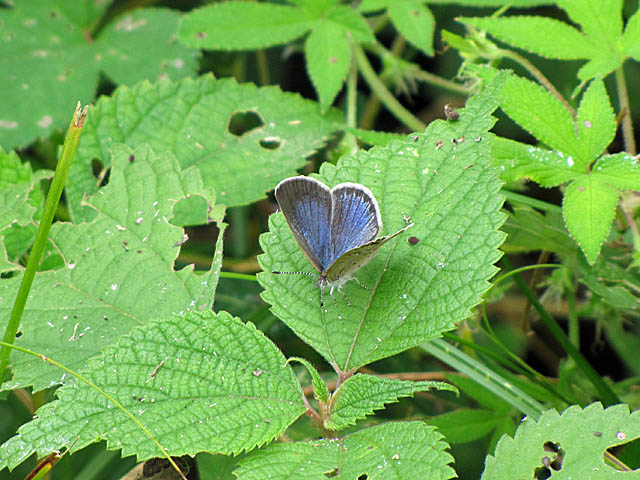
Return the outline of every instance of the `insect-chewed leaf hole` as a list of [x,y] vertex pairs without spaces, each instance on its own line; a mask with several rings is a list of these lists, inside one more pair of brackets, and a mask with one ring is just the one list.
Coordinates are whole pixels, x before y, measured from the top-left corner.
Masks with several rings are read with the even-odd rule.
[[280,138],[276,137],[266,137],[260,140],[260,146],[268,150],[275,150],[279,148],[281,144]]
[[241,136],[251,131],[264,125],[264,122],[259,115],[252,111],[248,111],[244,112],[236,112],[229,118],[228,127],[228,131],[235,136]]
[[98,181],[98,186],[102,187],[108,184],[109,180],[110,172],[110,168],[105,168],[105,167],[101,159],[97,158],[93,158],[91,161],[91,168],[92,174]]
[[[640,438],[636,438],[626,442],[610,447],[605,452],[620,460],[626,466],[635,471],[640,470]],[[619,431],[615,437],[619,438],[623,437],[624,433]]]
[[541,461],[542,465],[534,470],[534,474],[533,478],[536,480],[545,480],[551,477],[552,471],[561,471],[565,453],[565,452],[560,446],[560,444],[549,441],[546,441],[543,446],[545,452],[549,452],[549,455],[542,457]]

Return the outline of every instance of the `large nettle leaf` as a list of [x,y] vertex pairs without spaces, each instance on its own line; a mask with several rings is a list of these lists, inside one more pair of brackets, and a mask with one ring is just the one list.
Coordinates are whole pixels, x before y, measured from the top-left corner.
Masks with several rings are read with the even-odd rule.
[[422,478],[433,480],[442,480],[455,477],[455,472],[449,465],[453,460],[452,456],[445,451],[447,445],[435,428],[420,422],[400,422],[385,424],[362,430],[338,440],[323,440],[307,442],[284,443],[271,445],[255,453],[240,462],[240,466],[234,473],[239,480],[261,480],[267,478],[275,480],[294,480],[331,478],[344,479],[366,478],[370,480]]
[[628,442],[640,436],[640,412],[629,413],[628,405],[618,405],[603,409],[602,404],[596,403],[583,409],[578,406],[571,406],[561,414],[551,408],[537,421],[526,418],[516,432],[515,437],[504,436],[498,444],[494,454],[487,457],[482,479],[553,478],[556,474],[559,478],[610,479],[624,478],[635,479],[640,478],[640,471],[626,472],[622,473],[605,463],[603,454],[608,448]]
[[43,192],[39,180],[50,176],[51,172],[47,170],[40,170],[34,173],[28,163],[23,164],[15,152],[5,153],[0,147],[0,238],[3,237],[7,252],[6,263],[2,263],[3,253],[0,257],[0,273],[17,269],[18,265],[9,263],[18,260],[27,250],[35,235],[36,229],[35,223],[40,217],[43,204]]
[[[197,167],[206,186],[216,190],[218,201],[228,206],[246,204],[260,199],[282,179],[295,173],[305,163],[305,157],[322,147],[330,132],[336,130],[340,117],[335,110],[327,116],[321,116],[315,103],[290,93],[284,93],[276,87],[258,88],[250,84],[239,85],[232,79],[215,80],[210,74],[196,80],[186,79],[180,82],[161,81],[155,84],[143,82],[132,88],[121,87],[110,97],[102,97],[95,107],[89,111],[75,161],[70,171],[67,193],[70,208],[74,217],[87,217],[90,213],[80,207],[82,196],[94,194],[98,187],[90,165],[98,158],[107,170],[110,166],[109,151],[113,143],[124,143],[133,147],[143,143],[149,144],[156,152],[170,151],[177,157],[182,168],[193,166]],[[242,132],[233,129],[234,120],[248,114],[255,123],[255,128]]]
[[[251,324],[246,324],[224,312],[203,311],[159,318],[133,330],[113,345],[106,348],[101,356],[91,360],[82,372],[85,378],[97,385],[134,416],[172,456],[193,455],[202,451],[230,454],[250,449],[274,439],[305,410],[300,386],[293,372],[276,346]],[[36,419],[20,428],[19,433],[0,447],[0,468],[16,466],[32,454],[45,455],[66,445],[73,451],[105,438],[109,449],[122,449],[123,455],[135,455],[140,460],[163,455],[147,434],[112,401],[85,383],[75,382],[57,390],[58,399],[41,408]]]
[[175,79],[194,74],[199,52],[178,43],[175,38],[180,14],[174,10],[162,9],[139,9],[117,17],[98,32],[93,31],[111,1],[79,0],[15,0],[10,8],[0,9],[0,22],[3,32],[0,38],[0,103],[3,107],[0,113],[0,144],[6,148],[27,144],[39,137],[46,137],[55,129],[65,127],[77,100],[87,103],[92,101],[101,70],[116,83],[132,84],[144,79],[170,78]]
[[[270,232],[261,235],[261,245],[265,253],[258,258],[264,272],[257,277],[265,289],[262,296],[271,306],[272,311],[304,340],[320,353],[338,370],[345,372],[427,341],[454,327],[455,323],[467,316],[488,286],[488,280],[496,270],[493,264],[500,256],[498,249],[505,236],[498,230],[505,217],[499,211],[503,201],[496,169],[489,166],[489,143],[485,136],[495,120],[490,115],[497,105],[499,85],[493,83],[482,95],[472,98],[457,122],[434,121],[425,132],[341,159],[336,166],[324,163],[317,178],[331,186],[344,182],[358,182],[370,188],[380,204],[384,235],[405,227],[405,217],[416,223],[409,231],[384,245],[377,256],[355,275],[368,290],[350,281],[342,288],[352,304],[348,306],[338,293],[320,309],[320,293],[312,278],[304,275],[276,275],[269,272],[314,272],[313,268],[298,246],[282,214],[276,213],[269,218]],[[413,235],[419,243],[407,241]]]
[[[181,170],[175,157],[168,153],[156,156],[146,145],[134,150],[118,145],[113,152],[110,183],[87,202],[98,212],[91,222],[79,224],[55,223],[49,236],[65,264],[62,269],[40,272],[36,274],[21,324],[21,335],[17,344],[54,358],[72,369],[81,369],[90,357],[94,356],[118,337],[154,317],[211,307],[221,264],[222,233],[225,224],[219,223],[220,233],[211,270],[203,275],[196,275],[191,266],[175,271],[174,263],[183,240],[183,229],[171,223],[174,207],[179,208],[185,201],[195,209],[199,207],[206,218],[215,194],[204,188],[197,168]],[[65,381],[64,375],[40,360],[14,354],[12,358],[14,378],[3,387],[13,388],[31,385],[37,390]],[[17,274],[14,278],[0,280],[0,329],[4,329],[22,276]],[[219,220],[223,214],[218,207],[208,214]]]

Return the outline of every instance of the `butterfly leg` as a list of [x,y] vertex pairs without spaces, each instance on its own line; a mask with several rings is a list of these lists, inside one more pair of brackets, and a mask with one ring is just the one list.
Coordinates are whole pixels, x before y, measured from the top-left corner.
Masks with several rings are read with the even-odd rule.
[[368,291],[371,291],[371,289],[365,285],[360,282],[357,278],[358,277],[353,276],[352,279],[355,280],[358,285],[364,289]]
[[[342,289],[342,285],[340,285],[337,287],[337,291],[341,294],[342,294],[345,300],[345,302],[348,306],[352,306],[352,304],[345,293],[344,293]],[[331,288],[331,294],[333,298],[333,287],[334,289],[333,285]]]

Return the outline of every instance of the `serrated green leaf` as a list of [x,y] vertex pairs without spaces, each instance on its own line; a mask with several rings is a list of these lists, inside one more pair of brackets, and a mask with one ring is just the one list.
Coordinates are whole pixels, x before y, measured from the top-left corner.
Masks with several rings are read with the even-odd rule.
[[401,1],[390,2],[387,12],[396,29],[414,46],[429,56],[433,56],[433,36],[435,25],[435,20],[431,11],[419,0],[405,0]]
[[[52,175],[48,169],[33,172],[29,163],[23,163],[15,152],[5,153],[0,147],[0,237],[4,237],[4,244],[7,250],[2,249],[2,257],[7,254],[6,261],[15,262],[26,253],[35,237],[36,229],[36,222],[40,219],[44,203],[44,195],[39,181]],[[19,268],[16,263],[7,263],[0,267],[0,273]]]
[[492,411],[480,409],[462,409],[434,417],[429,420],[429,424],[437,427],[440,433],[442,433],[449,443],[455,444],[471,442],[480,438],[484,437],[496,429],[497,425],[504,420],[504,416]]
[[[552,463],[557,455],[562,455],[561,463],[561,478],[608,479],[620,478],[619,472],[603,462],[603,452],[609,448],[640,436],[640,413],[637,411],[630,414],[628,405],[615,405],[604,410],[601,404],[595,403],[583,409],[578,406],[571,406],[560,415],[553,409],[547,410],[537,422],[529,417],[525,418],[518,428],[514,438],[505,435],[498,444],[494,454],[487,456],[482,480],[532,478],[534,470],[544,468],[542,460],[546,456]],[[630,478],[640,477],[640,471],[624,473]],[[556,447],[549,451],[549,442]]]
[[638,61],[640,58],[640,8],[628,19],[621,41],[621,50],[627,55],[632,57]]
[[327,10],[326,15],[327,20],[338,24],[348,31],[353,40],[360,43],[374,43],[376,39],[370,26],[360,13],[350,7],[346,6],[337,5]]
[[581,165],[585,166],[589,164],[601,154],[614,139],[617,127],[615,115],[603,82],[599,79],[591,82],[584,94],[577,112],[576,121],[579,145],[582,150],[580,161]]
[[625,152],[611,155],[603,155],[596,163],[593,169],[594,175],[615,187],[624,190],[640,190],[640,163],[638,158]]
[[287,364],[292,361],[296,361],[302,364],[306,368],[310,375],[312,379],[312,383],[314,390],[314,394],[316,399],[322,402],[327,402],[329,399],[329,391],[327,386],[315,368],[310,362],[303,358],[299,357],[292,357],[287,360]]
[[116,18],[99,32],[95,38],[89,38],[90,27],[97,19],[102,9],[85,2],[62,0],[55,2],[44,0],[17,0],[13,8],[0,9],[0,22],[4,31],[0,43],[0,70],[7,73],[0,76],[0,103],[3,107],[0,117],[0,144],[6,148],[27,144],[39,137],[48,137],[52,131],[67,126],[75,102],[90,103],[93,99],[100,71],[117,82],[134,83],[145,78],[156,79],[162,77],[177,79],[195,73],[197,51],[178,44],[173,38],[176,32],[179,13],[174,10],[160,9],[139,9]]
[[624,60],[624,56],[620,52],[601,51],[596,55],[595,55],[582,67],[578,70],[578,77],[581,81],[585,82],[595,77],[604,77],[621,66]]
[[[295,174],[296,170],[304,165],[305,157],[319,149],[341,119],[339,112],[333,110],[328,116],[320,116],[317,104],[290,93],[284,93],[277,87],[258,88],[250,84],[238,84],[232,79],[216,80],[208,74],[196,80],[186,79],[180,82],[161,81],[155,84],[141,83],[132,88],[125,87],[117,89],[111,97],[102,97],[94,108],[89,111],[76,157],[70,171],[66,194],[74,218],[90,216],[90,212],[80,208],[80,202],[84,195],[93,195],[98,189],[90,167],[93,159],[99,159],[107,169],[110,165],[109,147],[115,143],[125,143],[133,147],[145,143],[158,152],[169,151],[176,155],[182,167],[196,166],[200,170],[205,187],[216,190],[219,202],[229,206],[246,204],[260,199],[282,179]],[[255,116],[258,126],[240,135],[229,130],[230,121],[237,114],[249,114]]]
[[551,18],[534,16],[510,16],[508,17],[481,17],[477,18],[465,17],[457,18],[460,22],[486,31],[498,39],[508,44],[545,57],[568,60],[588,58],[597,53],[597,47],[586,36],[573,27],[565,23]]
[[239,480],[260,480],[267,478],[274,480],[285,480],[320,479],[330,477],[341,479],[366,478],[370,480],[396,480],[414,478],[421,478],[433,480],[444,480],[455,477],[455,472],[448,464],[454,460],[445,450],[447,445],[435,429],[421,422],[399,422],[379,425],[359,431],[339,440],[323,440],[308,442],[284,443],[272,445],[258,451],[240,462],[240,467],[234,473]]
[[541,141],[553,148],[571,156],[576,160],[580,153],[576,145],[576,139],[573,119],[570,113],[557,98],[542,87],[525,78],[512,75],[507,80],[503,89],[503,100],[500,106],[506,114],[522,127]]
[[491,115],[499,100],[497,84],[488,86],[484,93],[470,99],[457,122],[433,121],[424,134],[413,135],[404,141],[391,142],[384,148],[377,147],[342,158],[336,166],[323,164],[318,178],[329,186],[348,181],[360,183],[371,189],[380,206],[384,235],[405,227],[404,215],[415,222],[409,233],[420,240],[418,244],[409,244],[406,234],[389,241],[372,261],[355,275],[368,291],[353,282],[346,283],[344,290],[352,305],[348,307],[339,295],[334,302],[326,300],[324,309],[320,310],[320,292],[310,277],[301,275],[272,275],[271,271],[314,271],[296,243],[282,213],[271,215],[269,223],[270,231],[259,238],[264,253],[258,260],[264,272],[257,275],[265,290],[262,297],[270,304],[273,312],[335,367],[345,371],[397,353],[438,336],[466,316],[489,285],[485,282],[495,271],[493,264],[500,256],[497,248],[505,237],[497,230],[505,218],[499,211],[503,199],[499,193],[500,183],[494,169],[488,166],[489,144],[485,137],[495,121]]
[[357,420],[372,414],[377,410],[384,408],[384,404],[397,402],[400,398],[412,396],[416,392],[433,389],[457,392],[456,388],[444,382],[428,381],[407,381],[362,374],[356,374],[345,381],[334,393],[331,401],[329,415],[324,422],[324,427],[330,430],[339,430],[349,425],[355,424]]
[[605,47],[610,50],[615,50],[619,39],[622,33],[622,10],[623,0],[591,0],[587,2],[583,0],[558,0],[558,5],[565,10],[573,22],[580,25],[583,32],[592,39],[594,43],[602,48]]
[[597,258],[601,248],[608,235],[615,215],[615,211],[618,201],[618,194],[616,190],[607,184],[596,175],[583,175],[570,184],[565,193],[563,203],[563,214],[567,228],[573,237],[580,246],[590,264],[594,263]]
[[576,246],[566,229],[560,214],[548,212],[544,215],[532,209],[524,207],[514,207],[502,230],[509,235],[502,249],[508,252],[527,252],[541,250],[549,251],[563,255],[571,255],[575,253]]
[[[301,400],[302,393],[298,382],[276,346],[251,324],[246,324],[224,312],[203,311],[153,320],[118,340],[117,344],[107,347],[102,355],[90,361],[82,374],[108,393],[138,419],[172,456],[191,455],[203,451],[231,454],[254,448],[275,438],[305,410]],[[18,434],[0,446],[0,468],[16,466],[36,451],[39,457],[67,445],[72,452],[100,439],[106,439],[109,449],[122,449],[123,456],[135,455],[138,461],[161,455],[158,448],[136,424],[100,393],[77,380],[57,391],[58,400],[44,406],[38,412],[38,418],[20,428]]]
[[346,78],[351,64],[351,47],[347,37],[347,31],[334,22],[320,21],[316,25],[306,40],[305,45],[305,60],[309,76],[318,94],[322,111],[326,112],[341,89]]
[[[219,223],[220,232],[211,269],[202,275],[195,275],[192,265],[176,271],[174,267],[184,230],[171,224],[173,205],[185,196],[202,196],[212,204],[196,168],[181,170],[174,156],[167,153],[156,156],[146,145],[133,151],[121,145],[113,148],[112,165],[109,184],[87,202],[98,212],[91,222],[81,224],[57,223],[52,226],[50,238],[64,261],[64,268],[36,273],[22,320],[23,334],[15,343],[56,359],[70,368],[78,370],[86,364],[87,359],[97,354],[118,337],[154,317],[211,307],[222,261],[222,241],[225,224]],[[23,355],[12,355],[14,377],[4,388],[32,385],[39,390],[64,381],[64,375],[38,359]],[[8,318],[22,276],[0,280],[0,330]]]
[[500,176],[505,182],[509,182],[524,178],[528,178],[545,187],[551,187],[563,184],[571,180],[581,173],[576,168],[573,158],[558,151],[553,151],[518,142],[507,138],[492,136],[491,141],[491,162],[500,169]]
[[263,48],[289,42],[301,36],[310,29],[318,18],[313,10],[278,4],[234,1],[228,1],[196,9],[183,16],[178,29],[178,35],[181,42],[189,46],[208,49],[241,50]]

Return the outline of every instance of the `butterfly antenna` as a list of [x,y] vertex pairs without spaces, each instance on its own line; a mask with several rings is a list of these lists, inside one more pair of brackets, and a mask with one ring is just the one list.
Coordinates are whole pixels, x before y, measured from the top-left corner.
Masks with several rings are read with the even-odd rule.
[[273,274],[285,274],[302,275],[313,276],[317,277],[318,275],[314,273],[308,272],[287,272],[275,271],[270,272]]

